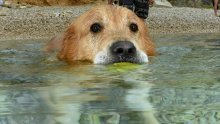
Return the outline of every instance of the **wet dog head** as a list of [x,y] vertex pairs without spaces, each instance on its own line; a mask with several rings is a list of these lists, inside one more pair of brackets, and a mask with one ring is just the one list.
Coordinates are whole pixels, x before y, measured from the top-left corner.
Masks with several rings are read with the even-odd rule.
[[123,7],[118,6],[104,5],[95,7],[88,11],[72,22],[64,34],[58,38],[54,38],[52,42],[60,42],[59,46],[59,50],[58,59],[64,60],[68,62],[78,61],[90,61],[96,64],[107,64],[120,62],[143,63],[148,63],[148,56],[154,55],[154,45],[149,37],[148,31],[146,26],[143,20],[139,18],[131,11]]

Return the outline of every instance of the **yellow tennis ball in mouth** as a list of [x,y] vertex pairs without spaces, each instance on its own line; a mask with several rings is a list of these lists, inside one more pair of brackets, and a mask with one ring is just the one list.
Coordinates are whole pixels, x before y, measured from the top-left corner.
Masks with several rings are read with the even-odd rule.
[[138,64],[126,62],[118,62],[120,63],[115,63],[112,65],[117,66],[127,66],[136,65]]
[[125,62],[121,62],[119,63],[115,63],[111,65],[109,65],[109,70],[111,71],[122,72],[126,72],[131,70],[136,69],[140,67],[140,65],[133,63]]

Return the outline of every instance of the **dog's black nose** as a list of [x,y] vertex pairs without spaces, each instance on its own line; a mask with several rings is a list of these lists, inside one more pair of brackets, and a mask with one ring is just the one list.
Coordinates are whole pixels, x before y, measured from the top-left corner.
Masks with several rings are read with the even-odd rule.
[[114,43],[113,43],[110,48],[112,55],[118,59],[120,59],[120,61],[127,61],[125,60],[130,59],[136,55],[136,49],[133,43],[132,43],[128,41],[118,41]]

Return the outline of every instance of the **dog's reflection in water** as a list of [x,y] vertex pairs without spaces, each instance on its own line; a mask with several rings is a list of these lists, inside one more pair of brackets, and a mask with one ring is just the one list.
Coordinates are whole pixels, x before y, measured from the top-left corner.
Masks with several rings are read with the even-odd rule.
[[[8,114],[1,118],[1,122],[5,121],[9,123],[22,124],[25,122],[33,124],[51,124],[55,123],[68,124],[98,124],[96,123],[105,124],[109,123],[112,124],[128,123],[154,124],[158,123],[154,115],[154,111],[151,105],[148,100],[148,93],[150,89],[151,85],[145,82],[145,85],[132,87],[134,86],[127,84],[122,80],[113,81],[105,82],[106,85],[102,84],[98,86],[92,85],[90,83],[94,84],[95,80],[91,82],[81,82],[79,85],[66,83],[62,83],[63,86],[56,86],[43,87],[35,89],[13,90],[6,91],[4,97],[7,104],[3,107],[12,114]],[[109,85],[114,84],[114,87]]]

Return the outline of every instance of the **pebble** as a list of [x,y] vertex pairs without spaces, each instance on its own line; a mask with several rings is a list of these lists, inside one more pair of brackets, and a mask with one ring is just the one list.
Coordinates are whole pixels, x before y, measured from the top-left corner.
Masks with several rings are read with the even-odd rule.
[[0,16],[7,16],[9,9],[4,7],[0,8]]

